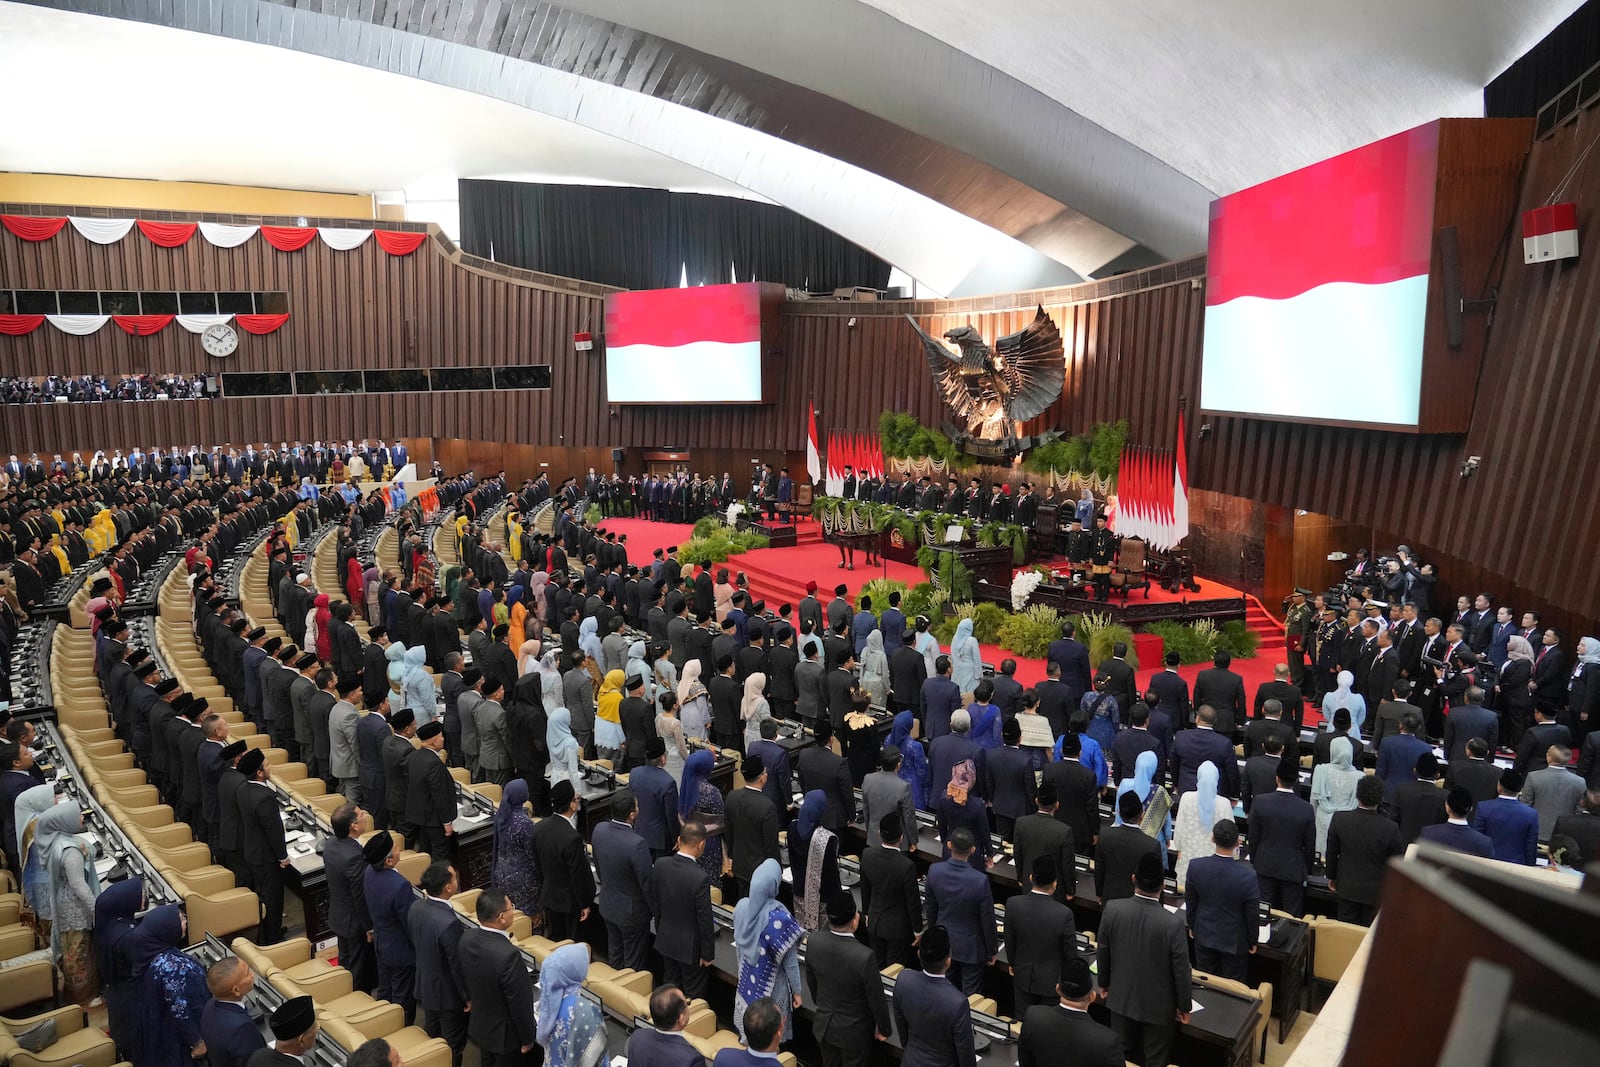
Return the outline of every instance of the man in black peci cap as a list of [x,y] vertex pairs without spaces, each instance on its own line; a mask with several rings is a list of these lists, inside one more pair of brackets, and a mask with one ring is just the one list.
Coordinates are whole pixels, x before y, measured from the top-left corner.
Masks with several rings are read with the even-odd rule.
[[1126,1060],[1148,1067],[1168,1065],[1178,1022],[1188,1023],[1192,998],[1192,977],[1185,921],[1177,915],[1166,911],[1160,899],[1164,873],[1163,865],[1154,853],[1141,856],[1132,879],[1135,895],[1109,901],[1105,906],[1098,933],[1097,976]]
[[445,763],[443,724],[438,721],[431,721],[418,728],[416,735],[421,745],[406,758],[406,821],[415,826],[419,850],[426,851],[436,861],[447,861],[449,857],[449,839],[454,833],[453,824],[457,816],[455,784]]
[[892,1033],[890,1014],[872,949],[855,937],[860,920],[853,896],[847,891],[838,891],[826,901],[828,931],[816,931],[807,938],[807,982],[816,1006],[812,1025],[825,1067],[861,1067],[875,1059],[875,1040],[885,1040]]
[[302,1067],[304,1056],[315,1044],[319,1029],[315,1012],[315,1002],[311,996],[303,995],[282,1002],[271,1014],[270,1025],[275,1041],[272,1047],[257,1050],[246,1063],[246,1067]]
[[896,977],[892,1005],[895,1022],[904,1041],[902,1063],[938,1065],[942,1067],[972,1067],[976,1062],[970,1007],[966,995],[946,976],[951,963],[951,938],[943,926],[931,925],[924,932],[918,948],[920,968],[906,968]]
[[413,887],[395,868],[398,861],[401,844],[389,831],[379,831],[368,839],[362,849],[367,868],[363,874],[363,892],[372,932],[372,942],[377,960],[377,984],[373,996],[402,1005],[407,1026],[414,1021],[415,954],[408,928],[408,914],[415,901]]
[[262,945],[275,944],[283,939],[282,915],[284,882],[283,869],[289,862],[277,795],[269,783],[270,770],[261,749],[247,751],[241,759],[238,768],[246,783],[239,788],[236,800],[239,812],[241,849],[265,913],[256,939]]
[[1073,1067],[1122,1067],[1125,1062],[1121,1043],[1113,1030],[1093,1020],[1088,1011],[1096,996],[1094,981],[1087,961],[1075,954],[1066,961],[1057,990],[1057,1003],[1029,1007],[1023,1017],[1017,1052],[1019,1067],[1044,1067],[1061,1062],[1069,1049]]

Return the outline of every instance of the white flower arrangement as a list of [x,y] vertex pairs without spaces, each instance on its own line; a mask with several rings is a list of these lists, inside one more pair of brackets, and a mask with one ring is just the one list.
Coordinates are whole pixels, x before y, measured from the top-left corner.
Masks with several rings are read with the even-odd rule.
[[729,504],[726,510],[725,517],[725,522],[727,526],[736,528],[739,516],[747,510],[744,503],[735,501]]
[[1010,594],[1013,610],[1019,612],[1025,608],[1032,594],[1042,582],[1044,576],[1034,568],[1026,568],[1014,574]]

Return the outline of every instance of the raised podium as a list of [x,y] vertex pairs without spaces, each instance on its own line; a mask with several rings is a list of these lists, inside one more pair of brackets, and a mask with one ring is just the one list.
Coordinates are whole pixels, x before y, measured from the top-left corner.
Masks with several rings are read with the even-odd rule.
[[[1009,597],[1013,566],[1012,550],[1008,547],[981,547],[971,542],[962,542],[958,544],[938,545],[932,546],[936,553],[953,553],[969,572],[975,585],[980,582],[986,582],[1004,589]],[[935,575],[941,571],[937,564],[934,569]]]

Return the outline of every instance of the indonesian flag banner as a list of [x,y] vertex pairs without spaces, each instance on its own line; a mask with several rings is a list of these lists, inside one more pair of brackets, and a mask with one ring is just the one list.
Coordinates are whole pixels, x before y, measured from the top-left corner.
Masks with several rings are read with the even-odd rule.
[[1171,543],[1176,546],[1188,535],[1189,527],[1187,456],[1184,413],[1180,410],[1178,417],[1174,476],[1173,517]]
[[809,410],[808,421],[806,467],[809,481],[813,485],[817,484],[821,479],[822,474],[818,444],[815,408]]
[[841,435],[830,430],[827,452],[827,469],[825,487],[825,494],[836,497],[841,495],[843,490],[843,468],[847,461],[843,456],[844,448]]
[[1140,537],[1156,549],[1165,550],[1177,546],[1188,534],[1187,458],[1183,414],[1180,410],[1175,452],[1126,445],[1119,462],[1115,503],[1108,513],[1109,526],[1121,537]]
[[248,315],[178,315],[166,314],[113,316],[103,315],[46,315],[40,314],[0,315],[0,335],[23,336],[33,332],[46,322],[61,332],[78,336],[88,336],[96,333],[110,321],[131,336],[151,336],[161,331],[174,321],[187,332],[199,334],[211,326],[232,321],[242,330],[257,335],[270,334],[283,326],[289,317],[287,313]]
[[337,251],[355,250],[372,238],[387,254],[404,257],[416,251],[427,240],[427,232],[335,227],[297,227],[209,222],[168,222],[140,219],[107,219],[78,216],[57,217],[0,215],[0,228],[25,241],[35,244],[53,239],[68,223],[80,235],[95,244],[108,245],[122,241],[135,227],[154,244],[168,248],[182,247],[197,233],[214,247],[237,248],[258,235],[278,250],[294,253],[320,237],[324,244]]

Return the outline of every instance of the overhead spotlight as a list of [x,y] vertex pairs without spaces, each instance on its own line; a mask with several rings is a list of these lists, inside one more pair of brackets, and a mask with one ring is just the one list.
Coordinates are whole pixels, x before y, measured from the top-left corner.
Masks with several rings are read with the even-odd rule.
[[857,322],[856,317],[851,316],[848,320],[847,324],[847,328],[854,328]]

